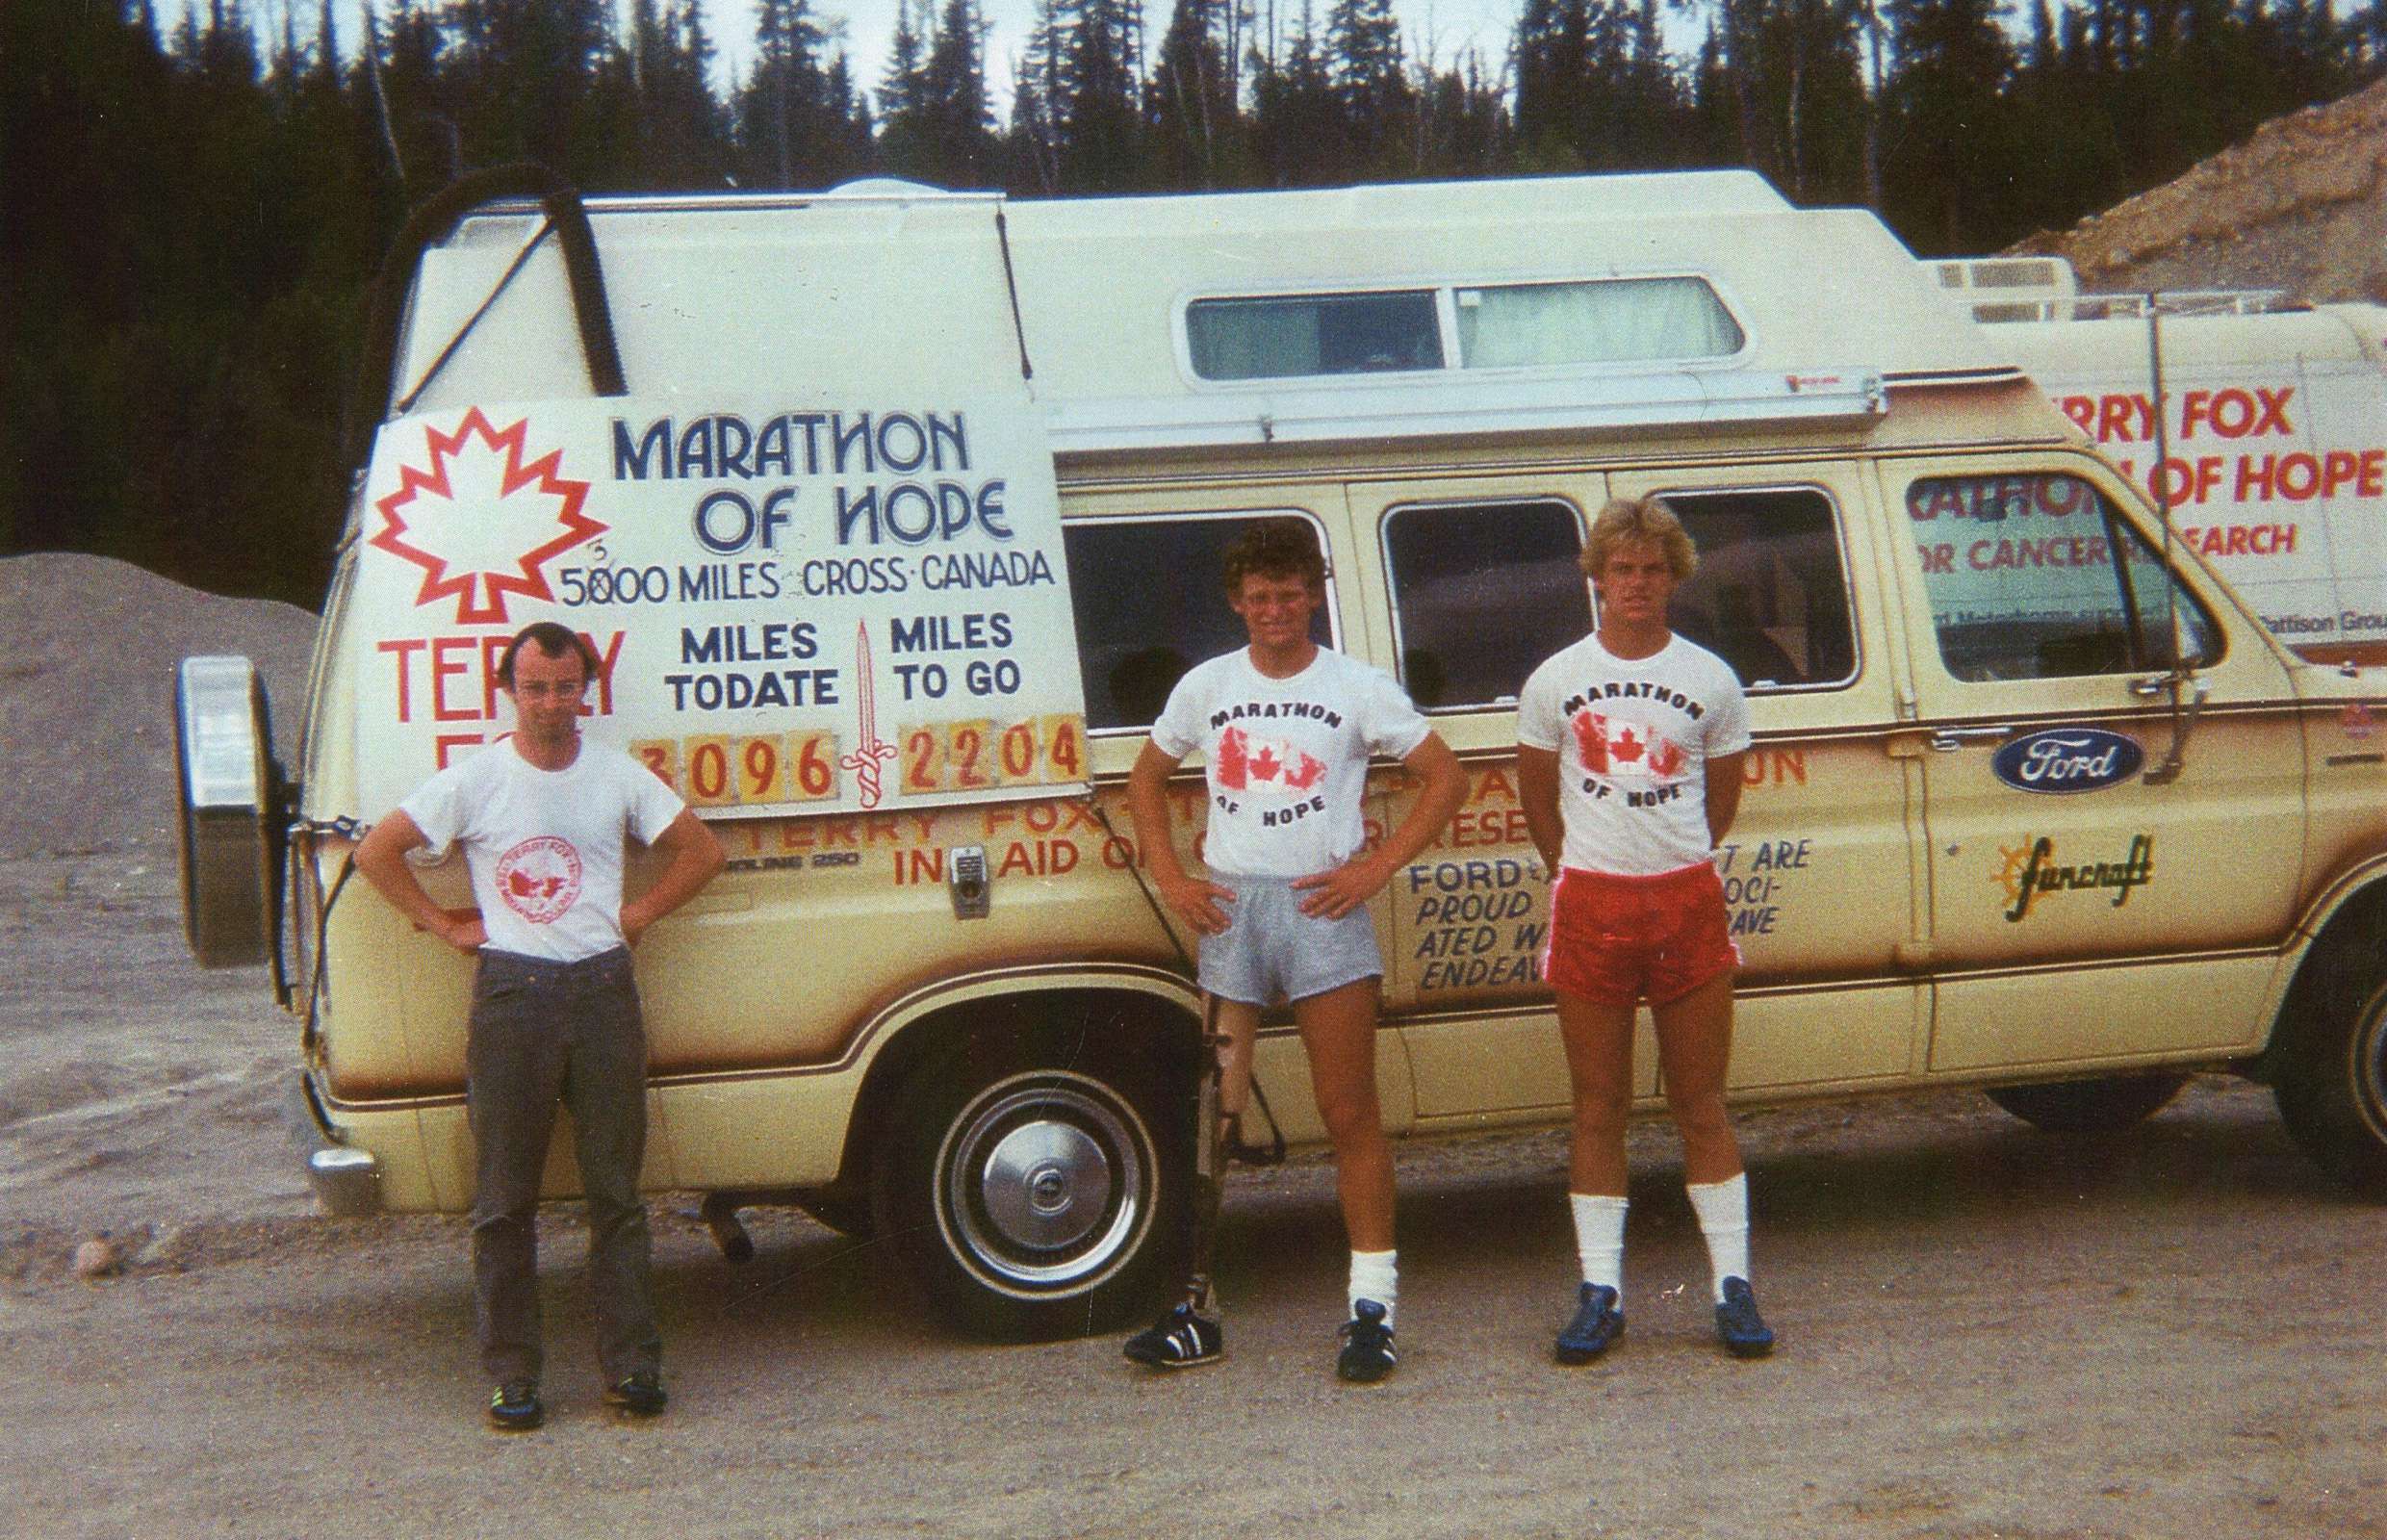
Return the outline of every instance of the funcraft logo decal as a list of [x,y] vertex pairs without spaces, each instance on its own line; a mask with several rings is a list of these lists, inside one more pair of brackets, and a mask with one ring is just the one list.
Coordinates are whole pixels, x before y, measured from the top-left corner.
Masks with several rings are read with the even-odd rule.
[[2150,883],[2154,874],[2152,834],[2134,834],[2121,860],[2058,863],[2053,838],[2026,836],[2018,847],[2000,847],[2003,863],[1996,877],[2011,903],[2004,915],[2009,922],[2020,923],[2045,895],[2079,890],[2112,890],[2111,907],[2124,907],[2133,889]]

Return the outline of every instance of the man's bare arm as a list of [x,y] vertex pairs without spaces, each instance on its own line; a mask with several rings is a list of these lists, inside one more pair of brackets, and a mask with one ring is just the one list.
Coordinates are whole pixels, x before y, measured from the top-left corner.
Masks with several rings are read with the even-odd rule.
[[1563,837],[1560,806],[1559,765],[1556,752],[1520,744],[1518,755],[1518,780],[1520,803],[1531,840],[1540,855],[1547,874],[1554,879],[1559,870]]
[[353,852],[354,866],[392,906],[421,928],[461,951],[475,952],[487,939],[486,929],[476,911],[449,911],[429,897],[404,857],[428,842],[411,817],[401,810],[394,810],[372,827]]
[[1437,734],[1431,733],[1402,760],[1405,767],[1424,784],[1408,816],[1374,851],[1362,854],[1333,871],[1301,878],[1292,886],[1310,892],[1301,905],[1302,912],[1336,919],[1366,903],[1430,842],[1437,832],[1444,828],[1466,795],[1466,776],[1454,754]]
[[1219,904],[1232,902],[1232,891],[1220,885],[1190,877],[1175,850],[1165,783],[1183,758],[1170,756],[1147,740],[1129,775],[1128,803],[1138,847],[1165,903],[1198,934],[1218,934],[1226,930],[1229,919]]
[[1744,786],[1745,751],[1707,759],[1706,766],[1706,811],[1712,845],[1721,843],[1734,820]]
[[683,807],[673,822],[654,840],[654,848],[666,859],[665,868],[654,884],[637,898],[623,905],[619,917],[625,943],[632,946],[653,924],[688,901],[722,870],[727,858],[716,836],[691,810]]

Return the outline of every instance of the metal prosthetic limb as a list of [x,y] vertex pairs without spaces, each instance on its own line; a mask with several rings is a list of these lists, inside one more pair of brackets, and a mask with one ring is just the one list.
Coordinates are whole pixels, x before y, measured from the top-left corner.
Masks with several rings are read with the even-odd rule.
[[1217,1224],[1221,1206],[1223,1164],[1222,1131],[1219,1109],[1224,1065],[1221,1051],[1225,1041],[1218,1029],[1219,1002],[1215,995],[1206,996],[1201,1044],[1205,1066],[1198,1079],[1195,1100],[1195,1154],[1192,1199],[1192,1246],[1185,1302],[1199,1314],[1215,1314],[1210,1268]]

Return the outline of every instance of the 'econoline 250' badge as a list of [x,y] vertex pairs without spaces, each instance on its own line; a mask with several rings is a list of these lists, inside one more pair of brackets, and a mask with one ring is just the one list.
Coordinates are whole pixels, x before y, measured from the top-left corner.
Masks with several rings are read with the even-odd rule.
[[2032,733],[2001,746],[1991,760],[1992,772],[2006,784],[2027,792],[2059,794],[2094,791],[2115,785],[2132,777],[2143,763],[2143,752],[2135,739],[2100,729],[2082,727],[2052,729]]

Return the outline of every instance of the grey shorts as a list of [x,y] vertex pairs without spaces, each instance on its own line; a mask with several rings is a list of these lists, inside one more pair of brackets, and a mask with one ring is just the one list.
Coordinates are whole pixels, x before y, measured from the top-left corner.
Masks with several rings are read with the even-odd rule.
[[1291,879],[1245,877],[1213,873],[1211,880],[1235,891],[1235,903],[1225,906],[1231,922],[1224,933],[1200,938],[1198,979],[1204,989],[1219,998],[1265,1006],[1279,1000],[1299,1001],[1384,972],[1373,921],[1366,905],[1336,921],[1301,913],[1299,904],[1309,892],[1294,890]]

